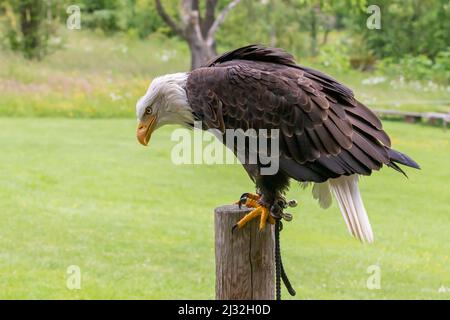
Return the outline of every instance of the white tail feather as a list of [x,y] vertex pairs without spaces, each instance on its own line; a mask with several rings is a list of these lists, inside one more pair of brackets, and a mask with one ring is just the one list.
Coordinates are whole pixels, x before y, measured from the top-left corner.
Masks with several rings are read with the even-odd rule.
[[337,201],[343,216],[349,232],[363,242],[373,243],[374,238],[370,223],[358,188],[358,175],[353,175],[351,176],[342,176],[336,179],[330,179],[329,182],[330,187]]
[[317,200],[322,208],[325,209],[331,206],[332,200],[328,181],[327,181],[323,183],[314,183],[314,185],[312,191],[313,198]]

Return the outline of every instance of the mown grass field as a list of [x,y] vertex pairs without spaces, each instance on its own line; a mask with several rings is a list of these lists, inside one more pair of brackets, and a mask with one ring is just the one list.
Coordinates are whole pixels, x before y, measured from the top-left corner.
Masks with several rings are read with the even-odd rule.
[[[110,119],[0,118],[0,142],[1,150],[0,175],[0,298],[131,299],[210,299],[214,298],[213,208],[233,201],[242,193],[254,188],[239,165],[177,166],[170,161],[170,148],[176,143],[169,140],[172,127],[164,128],[154,134],[149,149],[138,145],[134,137],[135,120]],[[415,158],[424,168],[420,171],[408,170],[409,180],[389,168],[362,180],[361,187],[366,206],[372,221],[376,239],[374,245],[362,245],[348,235],[336,205],[325,211],[319,208],[310,195],[310,190],[303,191],[294,184],[289,196],[299,200],[300,205],[292,211],[294,219],[282,233],[282,246],[286,268],[300,299],[450,299],[450,292],[438,293],[440,287],[450,288],[449,252],[450,204],[450,165],[450,143],[448,133],[437,128],[389,122],[384,125],[392,136],[394,146]],[[69,265],[79,265],[82,275],[81,290],[69,290],[66,286],[66,270]],[[381,267],[381,290],[366,289],[367,268],[375,263]]]

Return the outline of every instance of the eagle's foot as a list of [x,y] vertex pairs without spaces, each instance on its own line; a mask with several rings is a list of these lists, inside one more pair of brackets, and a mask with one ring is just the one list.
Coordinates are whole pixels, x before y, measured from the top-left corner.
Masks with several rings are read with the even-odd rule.
[[260,219],[259,229],[263,231],[267,222],[274,224],[275,222],[274,218],[270,214],[270,207],[263,203],[260,194],[244,193],[240,198],[240,199],[237,203],[241,209],[242,204],[249,208],[255,208],[251,212],[245,215],[232,229],[240,229],[244,227],[248,222],[258,217],[259,215]]
[[246,206],[254,208],[251,212],[247,214],[240,220],[237,223],[233,228],[233,230],[237,228],[237,229],[241,229],[249,222],[259,216],[260,217],[259,230],[263,231],[265,227],[267,222],[274,225],[275,221],[274,218],[269,214],[270,210],[268,207],[258,204],[256,200],[250,199],[251,203],[249,205],[245,204]]
[[265,202],[260,194],[245,193],[241,196],[239,201],[234,203],[239,205],[239,209],[243,205],[249,208],[255,208],[251,212],[245,215],[237,224],[233,226],[233,230],[242,228],[250,221],[254,219],[259,216],[260,220],[259,229],[262,231],[267,223],[274,224],[277,219],[283,219],[287,221],[292,220],[292,215],[284,212],[284,209],[291,207],[295,207],[298,203],[294,200],[287,201],[284,197],[280,196],[270,205]]

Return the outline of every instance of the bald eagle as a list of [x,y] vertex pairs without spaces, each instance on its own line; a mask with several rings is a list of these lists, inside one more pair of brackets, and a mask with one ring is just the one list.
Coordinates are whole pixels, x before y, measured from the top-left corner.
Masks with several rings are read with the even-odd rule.
[[418,164],[408,156],[391,148],[390,138],[382,128],[381,122],[373,112],[355,98],[351,90],[328,75],[313,69],[296,64],[292,55],[280,49],[254,45],[250,45],[226,53],[210,61],[203,66],[190,72],[165,75],[154,79],[143,97],[137,102],[136,109],[138,120],[137,137],[140,144],[147,145],[154,130],[166,124],[180,124],[192,128],[195,121],[201,121],[203,129],[216,129],[223,134],[228,129],[278,129],[279,167],[276,173],[267,176],[261,173],[262,163],[241,163],[256,186],[256,193],[245,193],[240,202],[254,209],[238,222],[236,227],[241,228],[251,219],[259,217],[261,230],[268,223],[272,223],[279,217],[280,205],[291,179],[298,181],[304,185],[313,184],[312,193],[323,209],[330,206],[332,193],[336,199],[349,232],[363,242],[373,242],[374,236],[358,187],[358,176],[367,175],[385,165],[405,174],[398,164],[419,169]]

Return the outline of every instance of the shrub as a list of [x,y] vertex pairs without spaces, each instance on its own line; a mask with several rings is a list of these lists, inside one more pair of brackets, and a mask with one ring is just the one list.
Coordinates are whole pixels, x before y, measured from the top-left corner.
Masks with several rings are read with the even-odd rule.
[[444,84],[444,85],[449,84],[450,76],[450,50],[446,50],[438,53],[434,61],[424,55],[413,56],[411,55],[405,55],[402,59],[388,58],[380,60],[377,66],[377,72],[395,77],[403,76],[407,80],[429,80]]
[[318,59],[318,62],[325,67],[333,69],[340,72],[345,71],[350,69],[350,63],[347,46],[343,45],[326,45],[320,48]]

